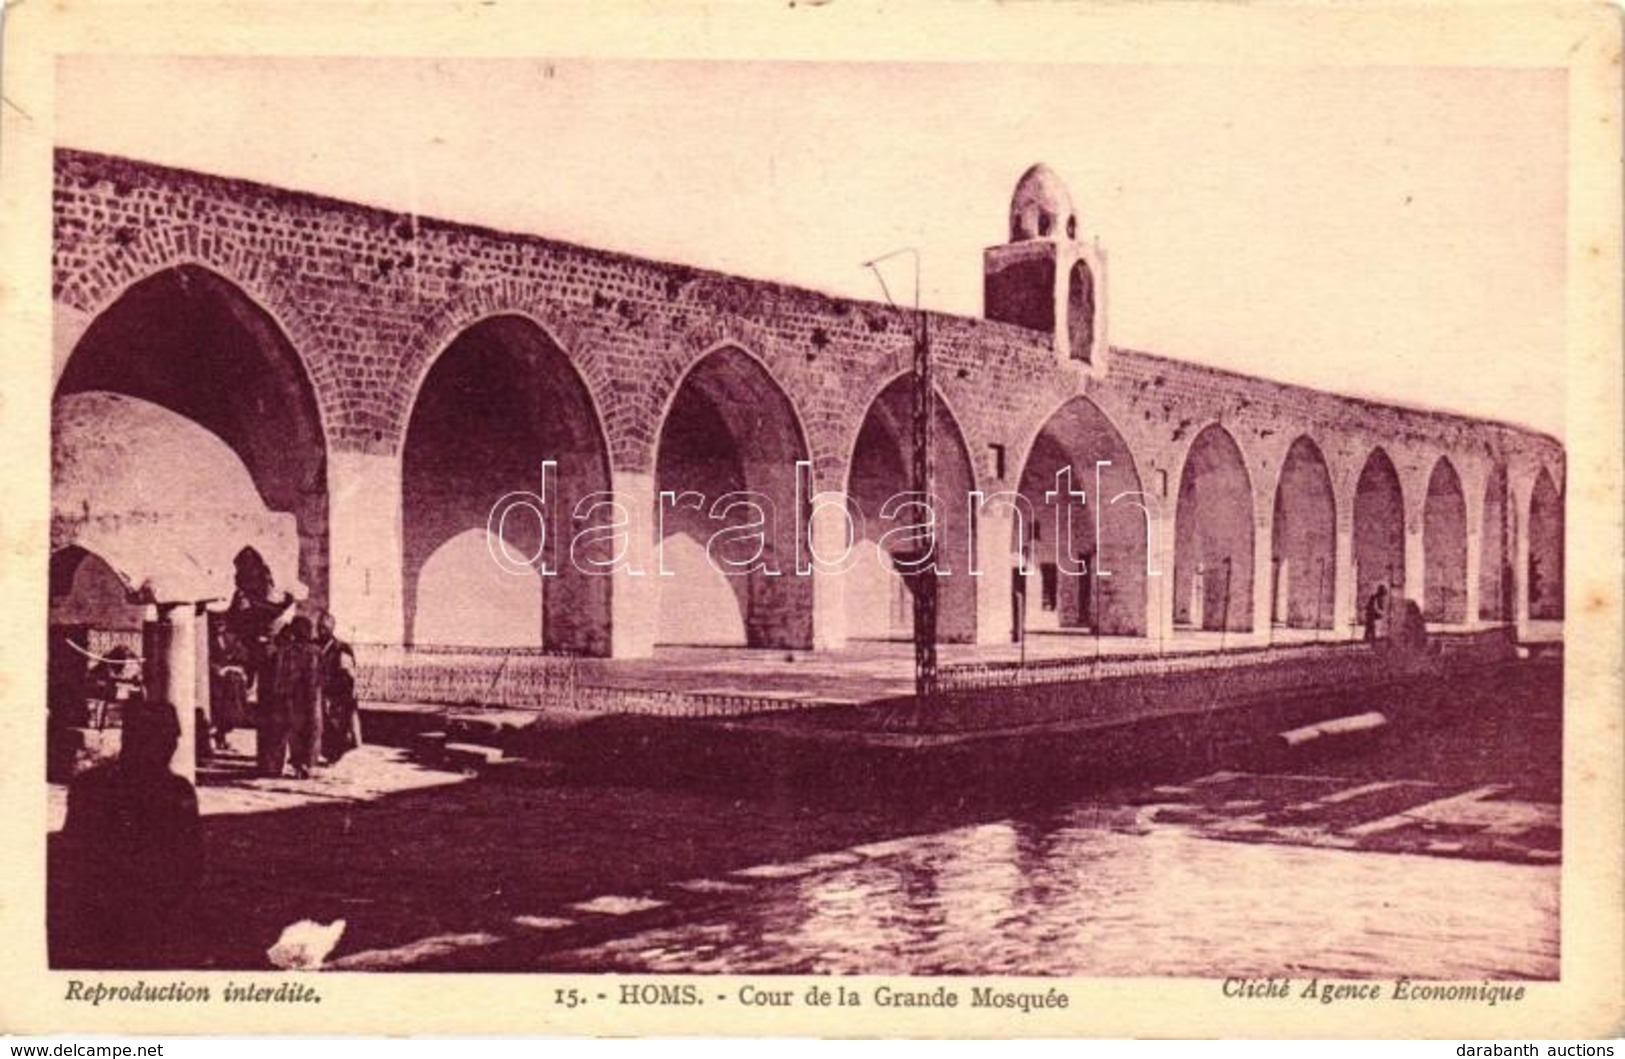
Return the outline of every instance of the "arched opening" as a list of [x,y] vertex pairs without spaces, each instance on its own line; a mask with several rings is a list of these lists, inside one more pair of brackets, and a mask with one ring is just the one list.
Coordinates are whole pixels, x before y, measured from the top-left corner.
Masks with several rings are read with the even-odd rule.
[[[1027,584],[1017,588],[1028,630],[1077,629],[1107,635],[1146,635],[1148,497],[1144,496],[1132,452],[1111,421],[1086,397],[1076,397],[1066,403],[1044,424],[1028,456],[1018,488],[1034,518],[1020,530],[1025,533],[1029,572]],[[1069,525],[1061,497],[1050,503],[1046,495],[1064,488],[1084,491],[1085,501],[1081,508],[1073,500]]]
[[1292,628],[1332,628],[1334,621],[1336,563],[1335,500],[1329,472],[1320,448],[1306,436],[1297,438],[1284,459],[1275,496],[1272,535],[1272,622]]
[[1387,454],[1380,448],[1373,451],[1364,465],[1356,487],[1353,528],[1353,557],[1355,569],[1356,614],[1363,614],[1365,604],[1380,586],[1386,586],[1390,597],[1388,613],[1393,614],[1405,590],[1404,510],[1402,492],[1397,472]]
[[121,660],[140,657],[144,607],[134,599],[129,586],[104,558],[79,546],[70,546],[54,551],[49,560],[49,610],[47,652],[47,703],[51,718],[60,725],[79,725],[88,721],[85,711],[95,674],[137,676],[139,666]]
[[741,350],[729,346],[707,355],[688,372],[674,397],[661,429],[656,462],[656,521],[660,571],[659,643],[668,644],[718,644],[799,649],[811,647],[813,628],[813,579],[796,575],[797,541],[807,522],[796,500],[796,464],[809,456],[793,405],[759,362]]
[[1481,529],[1480,592],[1479,618],[1484,621],[1507,622],[1513,619],[1514,574],[1510,550],[1511,530],[1506,466],[1497,464],[1493,467],[1486,483]]
[[[403,587],[408,643],[464,646],[526,646],[593,655],[609,653],[611,577],[576,558],[602,559],[610,541],[572,557],[571,541],[584,530],[607,521],[607,508],[590,520],[575,520],[574,513],[581,499],[610,489],[608,454],[590,394],[564,352],[533,322],[518,315],[486,318],[464,330],[441,353],[422,382],[408,424],[402,466]],[[501,499],[519,491],[541,497],[541,504],[507,507],[493,525],[492,514]],[[501,564],[492,549],[506,549]]]
[[[133,285],[94,320],[78,342],[59,379],[53,411],[53,428],[58,426],[65,400],[78,400],[76,415],[127,414],[141,418],[140,450],[132,437],[118,447],[132,467],[149,468],[159,458],[150,446],[169,447],[169,439],[193,424],[210,445],[223,444],[246,471],[265,507],[293,515],[297,533],[297,575],[316,605],[326,604],[328,557],[326,448],[315,396],[299,356],[270,316],[228,280],[200,266],[186,265],[167,269]],[[182,488],[164,485],[161,473],[155,480],[160,494],[142,500],[160,518],[170,505],[210,504],[207,482]],[[83,399],[95,394],[117,394],[174,414],[173,423],[138,411],[129,403],[103,402],[95,407]],[[56,430],[53,494],[65,464],[83,464]],[[228,575],[217,591],[228,596],[233,588]],[[236,540],[232,548],[262,541]]]
[[1072,359],[1086,363],[1092,363],[1094,353],[1096,300],[1094,278],[1086,262],[1078,261],[1073,266],[1070,273],[1068,287],[1068,313],[1069,343]]
[[1543,467],[1532,492],[1528,523],[1529,545],[1527,581],[1528,591],[1528,615],[1531,620],[1562,620],[1564,612],[1564,511],[1562,498],[1550,474]]
[[130,587],[102,556],[77,545],[71,545],[54,551],[49,560],[49,621],[52,626],[79,625],[138,634],[143,623],[144,607],[133,595]]
[[[854,542],[855,564],[843,579],[848,636],[854,639],[909,639],[912,634],[912,601],[910,584],[894,567],[894,555],[923,548],[922,534],[909,534],[904,527],[929,520],[921,507],[899,505],[892,520],[880,518],[887,501],[915,490],[911,475],[913,443],[913,379],[906,376],[893,381],[872,401],[861,426],[850,464],[847,495],[852,508],[861,515],[864,539]],[[973,576],[974,522],[969,511],[969,494],[975,487],[969,453],[962,434],[939,395],[933,403],[934,486],[931,508],[934,515],[935,559],[938,570],[938,639],[944,642],[974,642],[976,632],[976,584]]]
[[1466,509],[1459,477],[1448,458],[1441,457],[1435,465],[1430,478],[1424,506],[1423,532],[1424,580],[1424,617],[1428,622],[1459,623],[1466,621],[1467,548]]
[[1211,424],[1195,438],[1185,460],[1176,507],[1174,590],[1174,624],[1205,630],[1251,631],[1253,623],[1253,590],[1254,520],[1251,485],[1240,450],[1225,428]]

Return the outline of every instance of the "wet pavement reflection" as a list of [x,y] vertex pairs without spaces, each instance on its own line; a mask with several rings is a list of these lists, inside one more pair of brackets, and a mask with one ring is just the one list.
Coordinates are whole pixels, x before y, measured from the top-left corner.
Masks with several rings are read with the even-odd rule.
[[252,763],[251,753],[217,762],[200,795],[208,856],[200,915],[177,945],[175,967],[260,968],[283,929],[302,920],[348,923],[325,965],[333,970],[986,974],[1128,976],[1546,979],[1557,977],[1562,834],[1561,671],[1555,664],[1526,664],[1453,685],[1450,698],[1340,744],[1235,760],[1193,761],[1111,777],[1082,774],[1068,787],[1047,776],[954,773],[936,788],[899,780],[871,789],[822,783],[765,785],[738,779],[693,789],[570,775],[551,761],[514,760],[473,775],[423,765],[406,749],[369,745],[313,779],[296,783],[238,776],[226,766]]
[[1301,974],[1443,978],[1548,978],[1557,975],[1558,871],[1555,867],[1215,840],[1178,825],[1143,824],[1145,813],[1082,803],[1036,819],[1008,820],[856,848],[800,873],[789,863],[744,894],[733,891],[683,923],[642,930],[590,947],[553,952],[539,960],[542,968],[660,972],[1134,975],[1181,976]]

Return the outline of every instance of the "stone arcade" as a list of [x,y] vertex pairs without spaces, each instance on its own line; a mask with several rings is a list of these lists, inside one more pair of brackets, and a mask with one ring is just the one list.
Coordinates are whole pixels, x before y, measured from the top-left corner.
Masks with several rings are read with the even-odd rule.
[[[907,588],[876,550],[845,575],[723,577],[705,561],[703,540],[722,525],[690,505],[667,508],[659,556],[673,576],[588,576],[560,559],[557,534],[539,549],[558,577],[515,577],[491,561],[486,520],[502,494],[537,488],[543,460],[557,461],[560,505],[604,494],[648,528],[662,492],[755,493],[796,512],[796,462],[811,464],[814,489],[847,493],[875,538],[886,498],[909,489],[911,314],[882,305],[66,149],[56,154],[52,613],[125,607],[124,590],[146,586],[160,602],[229,595],[232,553],[253,543],[285,583],[338,613],[348,636],[366,643],[541,647],[615,658],[645,657],[661,644],[724,644],[827,652],[859,639],[907,636]],[[936,491],[945,498],[1018,492],[1041,513],[1059,474],[1086,491],[1086,530],[1058,549],[1054,521],[1017,519],[1015,503],[944,504],[941,638],[951,643],[1007,643],[1022,630],[1079,631],[1169,644],[1209,629],[1245,643],[1279,635],[1356,636],[1360,603],[1384,583],[1440,626],[1555,621],[1562,610],[1564,449],[1552,438],[1511,426],[1280,384],[1109,345],[1107,263],[1055,173],[1037,165],[1020,179],[1010,207],[1008,242],[985,253],[985,319],[929,314],[936,381]],[[788,570],[799,547],[835,554],[846,541],[847,521],[832,508],[778,522],[762,552]],[[647,572],[656,565],[654,532],[629,533],[626,560]],[[535,533],[515,518],[504,532],[515,554],[537,551]],[[1031,573],[1012,572],[1024,547]]]

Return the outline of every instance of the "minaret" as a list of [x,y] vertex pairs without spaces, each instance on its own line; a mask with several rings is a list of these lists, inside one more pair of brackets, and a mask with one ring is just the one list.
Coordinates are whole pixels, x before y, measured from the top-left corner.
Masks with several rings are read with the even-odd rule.
[[1080,365],[1088,374],[1104,374],[1108,350],[1105,325],[1105,259],[1098,247],[1079,242],[1077,217],[1068,190],[1057,174],[1043,163],[1028,168],[1018,182],[1009,209],[1009,243],[987,249],[984,256],[984,315],[988,318],[1053,334],[1056,358]]

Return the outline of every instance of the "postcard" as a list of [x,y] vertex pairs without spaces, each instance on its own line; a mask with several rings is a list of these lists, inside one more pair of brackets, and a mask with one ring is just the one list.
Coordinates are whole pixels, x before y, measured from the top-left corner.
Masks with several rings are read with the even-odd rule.
[[433,5],[98,2],[9,9],[0,147],[5,452],[0,670],[5,852],[0,1030],[19,1033],[1600,1037],[1622,1027],[1620,13],[1598,5],[905,4]]

